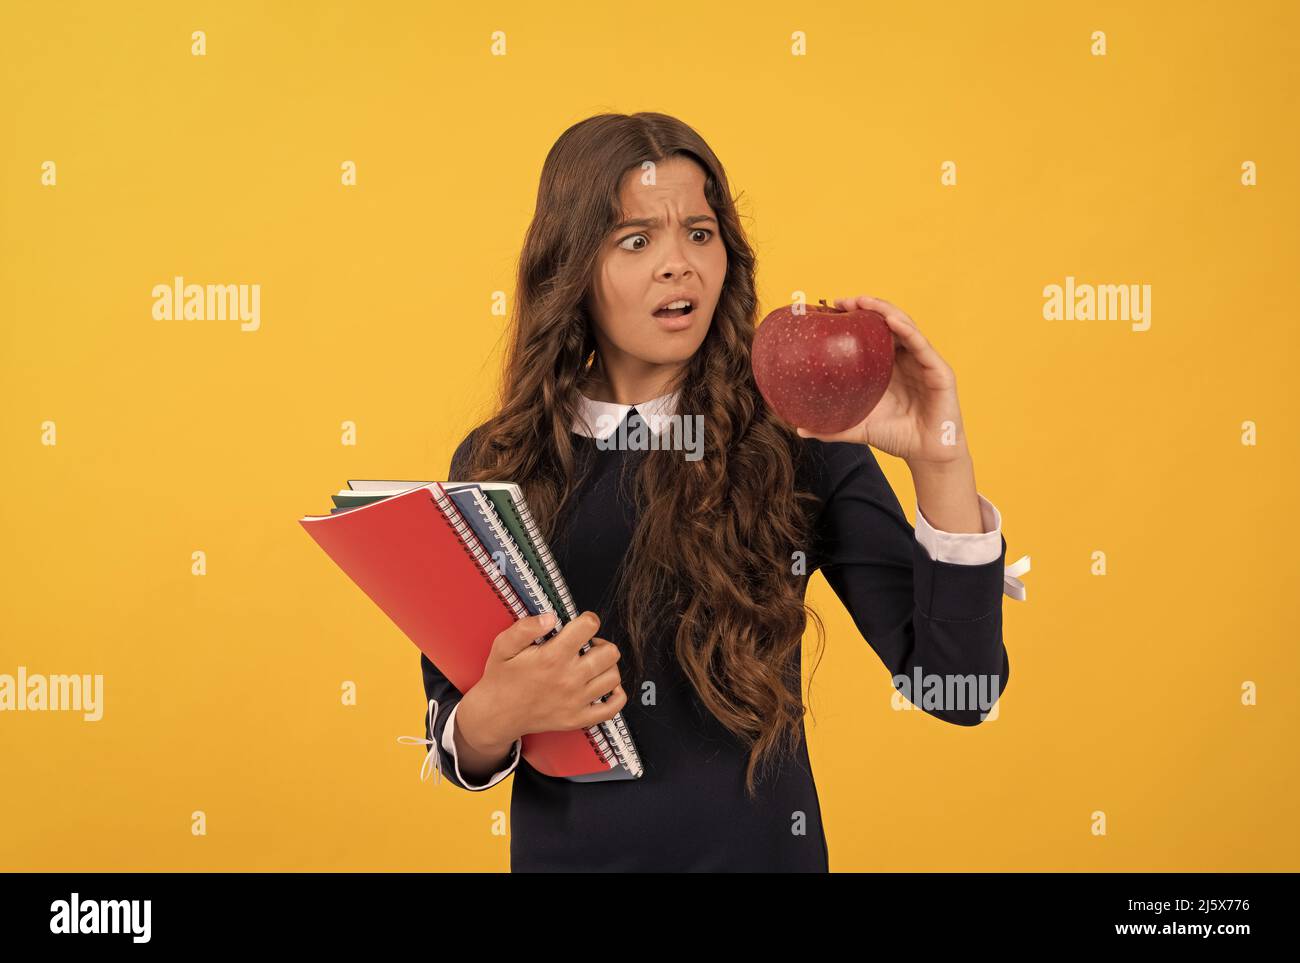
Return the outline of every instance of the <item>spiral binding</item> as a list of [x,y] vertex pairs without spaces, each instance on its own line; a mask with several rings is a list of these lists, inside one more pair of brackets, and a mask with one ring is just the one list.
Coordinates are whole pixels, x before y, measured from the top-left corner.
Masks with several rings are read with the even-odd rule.
[[519,520],[532,540],[539,556],[568,613],[568,619],[577,618],[578,612],[575,603],[552,555],[526,503],[520,502],[518,509]]
[[[498,595],[505,602],[517,619],[527,618],[529,614],[516,592],[481,546],[459,510],[437,483],[428,486],[437,506],[461,541],[462,545],[491,584]],[[618,754],[598,724],[584,729],[590,745],[603,762],[619,761]],[[557,620],[556,631],[563,624]]]
[[510,515],[510,520],[528,535],[533,553],[548,575],[557,611],[560,616],[571,621],[578,614],[567,587],[559,576],[558,571],[541,541],[540,534],[535,527],[526,523],[521,512],[515,509],[516,498],[512,497],[513,492],[503,492],[506,496],[500,503],[489,496],[488,501],[500,516]]
[[[514,564],[528,590],[534,605],[543,610],[550,610],[550,602],[542,586],[536,579],[522,554],[510,537],[500,538],[502,546]],[[470,494],[480,515],[490,528],[500,527],[504,528],[493,505],[480,491],[471,490]],[[496,516],[496,527],[492,524]]]

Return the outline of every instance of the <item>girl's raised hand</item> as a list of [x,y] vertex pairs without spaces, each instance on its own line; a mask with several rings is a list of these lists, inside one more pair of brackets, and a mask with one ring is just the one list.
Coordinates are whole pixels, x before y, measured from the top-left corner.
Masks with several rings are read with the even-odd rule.
[[862,422],[838,434],[820,435],[798,428],[799,435],[826,441],[849,441],[872,446],[904,460],[911,465],[922,463],[941,464],[969,456],[956,389],[955,374],[917,327],[910,317],[893,304],[875,297],[835,298],[835,306],[847,310],[858,308],[878,311],[883,315],[894,337],[895,353],[891,381],[879,403]]

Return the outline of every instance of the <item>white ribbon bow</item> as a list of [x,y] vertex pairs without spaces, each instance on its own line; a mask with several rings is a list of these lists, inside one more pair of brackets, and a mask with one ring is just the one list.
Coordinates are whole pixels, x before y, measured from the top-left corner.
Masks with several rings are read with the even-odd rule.
[[428,713],[428,732],[431,738],[427,739],[413,736],[400,736],[396,738],[399,743],[407,744],[428,745],[429,749],[420,770],[420,778],[422,782],[426,780],[431,769],[435,774],[433,785],[437,785],[442,778],[441,765],[441,760],[436,740],[436,732],[434,725],[438,709],[436,700],[430,699]]
[[1021,575],[1030,570],[1030,556],[1024,555],[1012,564],[1005,567],[1004,576],[1004,593],[1016,600],[1023,601],[1027,598],[1024,585],[1017,576]]

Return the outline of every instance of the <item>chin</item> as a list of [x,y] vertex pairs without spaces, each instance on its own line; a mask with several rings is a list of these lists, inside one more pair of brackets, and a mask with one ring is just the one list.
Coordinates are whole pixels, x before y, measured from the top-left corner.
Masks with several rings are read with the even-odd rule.
[[695,354],[698,344],[693,344],[688,346],[678,345],[668,349],[663,345],[650,346],[637,356],[645,362],[654,365],[677,365],[687,362]]
[[679,332],[660,334],[654,343],[646,346],[646,357],[653,359],[656,364],[684,362],[694,355],[702,343],[708,330],[708,324],[703,324],[698,329],[692,328]]

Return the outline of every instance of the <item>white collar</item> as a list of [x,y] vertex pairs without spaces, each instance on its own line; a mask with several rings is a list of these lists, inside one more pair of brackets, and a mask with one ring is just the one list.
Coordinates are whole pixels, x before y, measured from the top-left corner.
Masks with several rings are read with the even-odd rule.
[[579,394],[580,409],[574,420],[571,430],[575,433],[599,439],[612,435],[621,423],[631,408],[635,407],[649,430],[656,434],[664,423],[659,420],[674,414],[680,390],[637,404],[620,404],[594,400],[583,394]]

